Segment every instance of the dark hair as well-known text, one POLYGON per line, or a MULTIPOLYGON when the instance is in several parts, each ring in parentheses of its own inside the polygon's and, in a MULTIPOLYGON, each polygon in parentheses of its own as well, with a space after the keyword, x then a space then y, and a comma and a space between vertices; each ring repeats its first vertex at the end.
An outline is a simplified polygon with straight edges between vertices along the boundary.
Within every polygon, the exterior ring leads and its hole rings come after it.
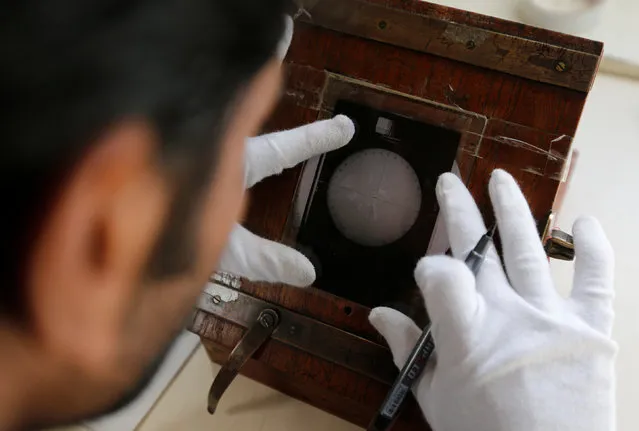
POLYGON ((0 217, 3 234, 0 244, 0 312, 18 314, 23 307, 22 295, 25 263, 33 240, 60 185, 73 166, 109 125, 127 118, 144 118, 155 127, 162 141, 158 160, 177 187, 172 213, 149 263, 149 277, 161 277, 185 270, 189 263, 192 238, 183 229, 196 208, 200 190, 210 177, 219 137, 223 130, 234 100, 247 82, 273 54, 284 27, 285 0, 23 0, 4 3, 0 19, 0 188, 3 207, 0 217))

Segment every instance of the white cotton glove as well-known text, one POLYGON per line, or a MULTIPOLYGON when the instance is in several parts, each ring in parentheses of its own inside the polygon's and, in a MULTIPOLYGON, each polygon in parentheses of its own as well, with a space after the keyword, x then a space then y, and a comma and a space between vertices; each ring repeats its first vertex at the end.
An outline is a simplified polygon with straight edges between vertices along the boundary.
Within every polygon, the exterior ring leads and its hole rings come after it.
MULTIPOLYGON (((614 359, 617 348, 611 337, 613 318, 613 252, 599 223, 591 218, 581 218, 573 227, 576 255, 574 285, 569 299, 560 298, 553 285, 547 260, 526 201, 513 178, 504 171, 496 170, 490 179, 489 189, 503 246, 507 277, 493 247, 476 279, 462 261, 487 229, 470 194, 460 180, 452 174, 444 174, 438 182, 436 190, 455 259, 443 256, 425 257, 418 263, 415 274, 432 321, 432 331, 436 347, 435 358, 414 389, 416 397, 434 431, 606 431, 615 429, 615 388, 614 359)), ((370 313, 370 321, 389 343, 397 367, 404 364, 421 331, 408 317, 392 309, 376 308, 370 313)))
MULTIPOLYGON (((349 118, 343 115, 338 115, 332 119, 317 122, 291 130, 261 136, 249 139, 246 144, 245 167, 245 182, 248 189, 266 177, 281 173, 284 169, 292 167, 314 156, 342 147, 350 141, 355 132, 355 126, 349 118)), ((257 236, 238 224, 231 233, 228 245, 219 264, 220 270, 242 276, 254 281, 279 282, 301 287, 309 286, 315 279, 315 271, 313 265, 304 255, 289 247, 257 236)))
MULTIPOLYGON (((355 133, 355 127, 352 121, 345 116, 339 115, 330 120, 320 121, 291 130, 264 135, 248 139, 246 143, 245 166, 245 184, 248 189, 268 176, 275 175, 312 157, 340 148, 349 142, 355 133)), ((241 276, 253 281, 277 282, 305 288, 314 282, 316 275, 313 265, 304 255, 289 247, 257 236, 237 223, 230 236, 229 241, 219 264, 219 270, 241 276)), ((276 49, 276 57, 283 61, 291 42, 293 33, 293 19, 289 16, 285 16, 285 28, 284 33, 276 49)))

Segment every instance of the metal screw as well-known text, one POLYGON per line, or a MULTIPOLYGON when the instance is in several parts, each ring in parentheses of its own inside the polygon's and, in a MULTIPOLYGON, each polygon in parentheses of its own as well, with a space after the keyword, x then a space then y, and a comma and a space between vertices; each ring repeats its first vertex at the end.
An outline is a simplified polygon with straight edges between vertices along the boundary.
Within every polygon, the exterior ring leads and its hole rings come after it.
POLYGON ((560 60, 555 63, 555 70, 559 72, 564 72, 566 71, 568 66, 567 65, 565 62, 560 60))
POLYGON ((295 335, 297 327, 293 325, 289 328, 289 334, 291 335, 295 335))
POLYGON ((259 317, 259 321, 262 326, 266 328, 270 328, 274 325, 276 321, 276 317, 271 313, 267 311, 264 311, 259 317))
POLYGON ((378 23, 378 25, 379 29, 383 30, 387 27, 387 23, 383 20, 378 23))
POLYGON ((476 45, 474 41, 473 40, 469 40, 468 42, 467 40, 466 47, 467 49, 471 50, 475 49, 476 45))
POLYGON ((211 302, 216 305, 219 305, 222 301, 221 297, 219 295, 215 295, 210 298, 211 302))

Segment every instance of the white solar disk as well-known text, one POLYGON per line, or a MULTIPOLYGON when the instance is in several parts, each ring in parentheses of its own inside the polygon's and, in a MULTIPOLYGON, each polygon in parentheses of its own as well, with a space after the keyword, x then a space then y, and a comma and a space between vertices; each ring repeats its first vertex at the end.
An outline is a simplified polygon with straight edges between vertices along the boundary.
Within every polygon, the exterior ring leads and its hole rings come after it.
POLYGON ((354 242, 366 246, 383 246, 396 241, 406 234, 416 221, 421 207, 422 193, 418 177, 409 163, 396 153, 382 149, 366 149, 351 155, 340 164, 329 181, 327 197, 330 215, 342 235, 354 242))

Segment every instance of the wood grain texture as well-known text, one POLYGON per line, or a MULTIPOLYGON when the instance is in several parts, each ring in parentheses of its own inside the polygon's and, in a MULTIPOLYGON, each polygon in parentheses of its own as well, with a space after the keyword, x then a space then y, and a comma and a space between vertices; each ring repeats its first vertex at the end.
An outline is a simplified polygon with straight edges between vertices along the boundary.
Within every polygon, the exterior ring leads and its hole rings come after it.
MULTIPOLYGON (((286 129, 331 116, 333 105, 341 98, 379 107, 463 132, 457 163, 461 174, 489 224, 493 217, 486 185, 494 168, 506 168, 519 182, 535 216, 542 226, 552 208, 586 97, 586 93, 521 77, 468 63, 298 22, 287 58, 286 84, 282 100, 266 126, 265 131, 286 129)), ((270 341, 258 353, 242 373, 359 425, 365 426, 389 389, 380 383, 276 341, 270 341)), ((242 289, 249 294, 384 345, 383 341, 367 321, 369 308, 315 289, 297 289, 288 286, 246 283, 242 289)), ((599 58, 602 44, 413 0, 365 0, 371 3, 507 35, 548 43, 563 49, 580 51, 599 58)), ((276 240, 283 238, 301 170, 299 166, 262 182, 252 189, 250 206, 245 225, 257 234, 276 240)), ((244 330, 204 312, 193 329, 202 336, 213 360, 220 362, 241 337, 244 330)), ((394 429, 426 429, 422 418, 413 401, 394 429)))
POLYGON ((323 0, 308 8, 307 21, 319 26, 340 32, 415 50, 530 79, 586 92, 590 90, 599 65, 600 55, 550 44, 547 39, 542 42, 476 26, 472 26, 400 9, 394 9, 360 0, 323 0))
POLYGON ((419 14, 425 16, 488 30, 501 32, 505 34, 542 42, 592 54, 599 55, 603 54, 603 44, 600 42, 552 31, 498 18, 440 5, 424 1, 404 0, 363 0, 368 3, 375 4, 419 14))
POLYGON ((293 63, 346 76, 446 105, 455 106, 474 113, 560 134, 574 135, 586 95, 580 92, 529 80, 436 56, 399 48, 378 42, 350 36, 308 25, 304 23, 298 23, 288 57, 293 63))

